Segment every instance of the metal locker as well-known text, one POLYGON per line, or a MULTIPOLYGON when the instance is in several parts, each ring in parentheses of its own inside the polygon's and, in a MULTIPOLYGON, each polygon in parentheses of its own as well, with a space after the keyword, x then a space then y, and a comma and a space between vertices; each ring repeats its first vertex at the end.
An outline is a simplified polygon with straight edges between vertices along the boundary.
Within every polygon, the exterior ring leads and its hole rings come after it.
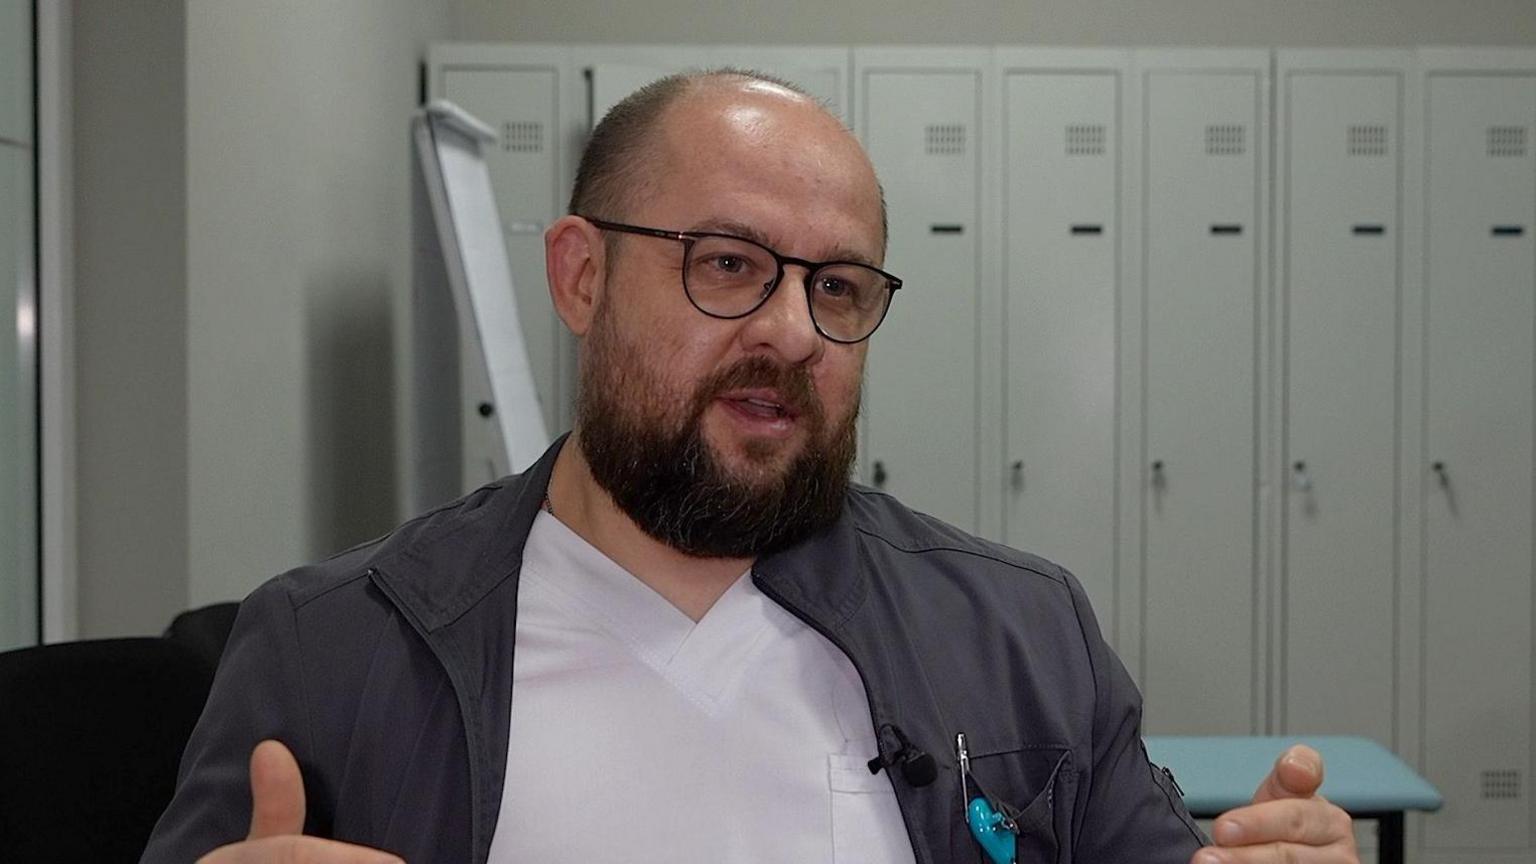
POLYGON ((891 69, 865 69, 860 79, 859 130, 884 187, 890 215, 887 269, 904 280, 881 329, 871 338, 863 405, 865 482, 892 492, 908 505, 970 531, 977 531, 977 396, 978 233, 981 74, 979 70, 891 69))
POLYGON ((1116 70, 1011 71, 1004 79, 1003 222, 1005 307, 1004 376, 1005 469, 1009 475, 1004 494, 1005 541, 1065 565, 1082 581, 1108 635, 1115 601, 1116 565, 1117 366, 1118 350, 1117 317, 1120 283, 1119 95, 1122 75, 1116 70))
POLYGON ((591 123, 594 127, 616 104, 648 83, 686 69, 687 65, 680 60, 674 65, 660 63, 647 65, 602 63, 589 67, 588 76, 590 91, 591 123))
POLYGON ((1256 451, 1259 374, 1257 333, 1261 279, 1263 96, 1266 74, 1260 69, 1174 68, 1144 70, 1141 112, 1145 187, 1141 229, 1144 239, 1144 531, 1141 682, 1146 696, 1147 727, 1159 733, 1236 734, 1257 732, 1260 720, 1256 491, 1256 451))
POLYGON ((1280 587, 1279 733, 1366 735, 1391 747, 1395 741, 1396 643, 1396 483, 1398 318, 1400 285, 1401 133, 1402 72, 1287 68, 1281 80, 1281 262, 1283 430, 1280 587))
POLYGON ((484 152, 505 233, 507 252, 529 357, 547 429, 562 429, 570 412, 564 402, 573 385, 562 381, 562 328, 549 297, 544 266, 543 230, 564 211, 563 188, 559 172, 560 129, 559 70, 555 68, 467 68, 451 66, 442 69, 440 93, 492 127, 500 138, 484 152))
POLYGON ((1423 699, 1424 769, 1446 798, 1446 808, 1424 823, 1426 849, 1527 848, 1531 843, 1532 632, 1533 440, 1536 346, 1536 74, 1430 74, 1426 77, 1425 402, 1423 533, 1423 699))

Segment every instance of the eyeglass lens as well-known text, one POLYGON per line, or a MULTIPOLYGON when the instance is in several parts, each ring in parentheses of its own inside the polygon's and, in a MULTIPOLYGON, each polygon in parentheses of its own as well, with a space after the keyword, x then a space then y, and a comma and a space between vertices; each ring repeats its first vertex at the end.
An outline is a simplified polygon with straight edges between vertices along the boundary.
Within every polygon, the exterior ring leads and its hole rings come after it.
MULTIPOLYGON (((742 317, 757 308, 770 293, 779 274, 779 264, 772 251, 744 239, 707 236, 695 239, 690 246, 684 272, 684 285, 692 302, 703 312, 723 317, 742 317)), ((820 268, 810 275, 811 316, 818 327, 831 338, 854 342, 865 337, 880 323, 890 296, 890 280, 877 270, 857 264, 832 264, 820 268)))

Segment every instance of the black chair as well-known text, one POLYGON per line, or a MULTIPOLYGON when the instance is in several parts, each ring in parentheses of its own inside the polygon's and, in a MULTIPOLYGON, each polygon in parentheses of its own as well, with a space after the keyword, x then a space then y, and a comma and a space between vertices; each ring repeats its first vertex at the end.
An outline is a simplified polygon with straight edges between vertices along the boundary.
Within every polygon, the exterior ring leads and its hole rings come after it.
POLYGON ((236 602, 223 602, 183 612, 174 618, 164 635, 167 639, 184 645, 203 661, 211 671, 216 668, 233 626, 240 604, 236 602))
POLYGON ((134 862, 141 855, 151 829, 172 796, 179 759, 208 694, 213 667, 184 645, 162 638, 128 638, 55 644, 0 653, 0 862, 134 862))

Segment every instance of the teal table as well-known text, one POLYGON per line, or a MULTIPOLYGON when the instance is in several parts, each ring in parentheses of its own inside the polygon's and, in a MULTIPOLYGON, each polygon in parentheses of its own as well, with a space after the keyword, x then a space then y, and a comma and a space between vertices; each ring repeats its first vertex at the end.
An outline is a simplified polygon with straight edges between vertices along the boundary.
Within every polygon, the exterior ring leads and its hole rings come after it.
POLYGON ((1404 815, 1407 810, 1435 811, 1444 803, 1438 791, 1386 748, 1368 738, 1340 736, 1295 737, 1231 736, 1207 737, 1171 737, 1155 736, 1144 739, 1152 762, 1170 769, 1183 793, 1186 806, 1196 818, 1212 818, 1232 808, 1246 805, 1281 753, 1292 744, 1303 743, 1318 751, 1324 759, 1325 777, 1320 793, 1356 818, 1377 820, 1380 864, 1402 864, 1404 844, 1404 815))

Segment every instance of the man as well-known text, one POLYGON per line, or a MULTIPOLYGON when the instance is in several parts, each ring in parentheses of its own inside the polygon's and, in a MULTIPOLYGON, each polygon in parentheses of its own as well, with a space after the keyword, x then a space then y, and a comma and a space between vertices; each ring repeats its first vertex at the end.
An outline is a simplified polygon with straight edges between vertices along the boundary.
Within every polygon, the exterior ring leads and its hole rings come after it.
POLYGON ((181 783, 146 852, 145 861, 211 861, 787 861, 988 861, 964 821, 962 799, 982 798, 1005 816, 1020 862, 1354 862, 1349 818, 1313 794, 1322 777, 1316 753, 1286 753, 1250 806, 1223 817, 1207 850, 1167 775, 1151 766, 1139 744, 1139 694, 1100 636, 1080 585, 1053 564, 978 540, 847 481, 867 342, 900 282, 884 272, 884 205, 868 158, 838 121, 794 88, 755 75, 727 72, 669 78, 627 99, 593 132, 568 215, 546 231, 548 283, 559 316, 582 341, 577 429, 525 474, 493 484, 362 547, 267 583, 245 602, 206 710, 184 756, 181 783))

